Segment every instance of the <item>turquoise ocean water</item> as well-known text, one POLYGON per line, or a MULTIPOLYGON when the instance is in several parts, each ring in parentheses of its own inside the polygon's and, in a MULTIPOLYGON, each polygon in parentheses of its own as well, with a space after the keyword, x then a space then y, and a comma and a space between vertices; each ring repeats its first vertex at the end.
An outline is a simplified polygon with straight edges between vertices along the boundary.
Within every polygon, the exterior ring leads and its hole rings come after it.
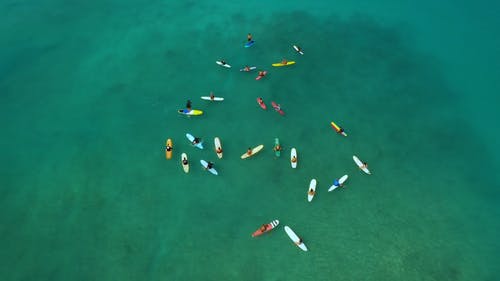
POLYGON ((494 1, 426 1, 416 4, 397 1, 362 2, 342 1, 273 1, 269 3, 245 1, 43 1, 0 1, 0 116, 2 121, 1 148, 0 276, 5 280, 498 280, 500 276, 499 163, 500 158, 498 120, 500 61, 500 5, 494 1), (282 228, 289 224, 303 239, 310 251, 304 253, 294 246, 282 228), (249 235, 261 225, 277 218, 282 224, 270 233, 254 239, 249 235), (269 104, 273 99, 281 104, 286 116, 260 109, 255 100, 260 96, 269 104), (176 113, 189 100, 206 114, 189 119, 176 113), (262 81, 254 81, 256 73, 242 73, 237 70, 247 64, 270 72, 262 81), (205 150, 193 149, 184 136, 188 132, 205 139, 205 150), (368 163, 373 175, 362 174, 352 161, 353 153, 368 163), (212 176, 201 168, 199 159, 213 160, 220 176, 212 176), (310 179, 318 179, 317 195, 310 204, 305 198, 310 179), (346 187, 327 193, 334 178, 349 174, 346 187), (264 150, 248 160, 239 159, 248 147, 265 144, 264 150), (212 148, 215 135, 221 138, 225 157, 219 161, 212 148), (298 148, 299 169, 291 170, 288 159, 291 147, 298 148), (174 139, 174 159, 165 160, 164 145, 167 138, 174 139), (186 152, 192 164, 188 175, 181 170, 180 153, 186 152), (212 103, 199 99, 211 91, 225 98, 224 102, 212 103), (280 158, 275 158, 271 149, 276 136, 285 148, 280 158), (346 129, 347 139, 336 134, 329 125, 333 120, 346 129), (275 68, 270 66, 284 58, 298 62, 294 66, 275 68), (249 31, 257 42, 252 48, 243 48, 249 31), (224 69, 214 63, 223 57, 234 68, 224 69), (306 52, 302 57, 294 52, 290 45, 299 44, 306 52))

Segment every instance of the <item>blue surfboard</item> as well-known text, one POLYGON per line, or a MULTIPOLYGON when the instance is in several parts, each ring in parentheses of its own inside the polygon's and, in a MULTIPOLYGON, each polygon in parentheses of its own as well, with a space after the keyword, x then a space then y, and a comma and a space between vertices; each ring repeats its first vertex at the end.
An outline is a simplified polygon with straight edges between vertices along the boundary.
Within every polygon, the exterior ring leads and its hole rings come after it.
POLYGON ((252 46, 252 44, 253 46, 255 42, 256 41, 252 40, 250 41, 246 43, 245 43, 244 47, 247 48, 252 46))

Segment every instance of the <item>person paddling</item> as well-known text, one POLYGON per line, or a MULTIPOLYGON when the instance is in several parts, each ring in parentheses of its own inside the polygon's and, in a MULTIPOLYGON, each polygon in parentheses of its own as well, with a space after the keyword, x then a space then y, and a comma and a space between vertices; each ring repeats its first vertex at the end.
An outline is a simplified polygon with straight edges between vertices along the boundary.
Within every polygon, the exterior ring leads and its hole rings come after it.
POLYGON ((253 34, 249 33, 247 35, 247 40, 248 42, 252 41, 252 35, 253 34))

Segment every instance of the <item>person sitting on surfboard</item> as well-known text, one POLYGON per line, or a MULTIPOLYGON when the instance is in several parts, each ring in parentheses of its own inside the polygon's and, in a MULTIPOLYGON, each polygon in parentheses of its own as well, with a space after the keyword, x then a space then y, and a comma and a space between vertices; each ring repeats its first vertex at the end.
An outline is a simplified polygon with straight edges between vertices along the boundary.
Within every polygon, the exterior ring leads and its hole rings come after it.
POLYGON ((188 160, 184 157, 182 161, 183 164, 186 165, 188 164, 188 160))
POLYGON ((260 229, 262 232, 266 231, 267 229, 267 224, 263 224, 260 229))
POLYGON ((340 183, 338 179, 335 179, 333 183, 334 186, 341 187, 344 185, 340 183))
POLYGON ((225 60, 220 60, 220 61, 222 65, 226 65, 227 64, 225 60))
POLYGON ((166 147, 166 151, 172 151, 172 147, 168 145, 166 147))
POLYGON ((301 239, 299 236, 299 240, 297 242, 293 242, 298 246, 303 243, 302 237, 301 239))
POLYGON ((260 96, 258 99, 258 103, 261 104, 263 104, 264 103, 262 98, 260 96))
POLYGON ((309 195, 313 196, 315 193, 315 191, 311 188, 308 193, 308 195, 309 195))
POLYGON ((193 146, 194 145, 198 144, 201 140, 200 138, 196 137, 195 137, 192 142, 193 146))
POLYGON ((248 42, 252 41, 252 35, 253 34, 249 33, 247 35, 247 40, 248 42))
POLYGON ((302 52, 302 51, 301 47, 297 46, 295 47, 297 48, 296 51, 300 53, 302 52))
POLYGON ((259 71, 258 76, 262 77, 265 76, 265 72, 263 71, 259 71))
POLYGON ((219 154, 223 152, 222 148, 221 147, 217 147, 216 152, 217 153, 219 154))
POLYGON ((281 63, 285 65, 287 65, 287 63, 288 63, 286 59, 283 59, 281 63))
POLYGON ((291 160, 292 163, 296 163, 297 161, 296 156, 293 156, 291 160))
POLYGON ((214 164, 215 163, 213 163, 209 161, 208 161, 206 169, 207 169, 207 170, 212 168, 214 164))
POLYGON ((344 131, 345 130, 341 127, 339 127, 339 131, 338 129, 337 133, 342 134, 344 131))
POLYGON ((281 110, 280 104, 279 104, 274 107, 276 111, 277 111, 281 110))
POLYGON ((368 168, 368 164, 365 162, 362 163, 364 164, 360 166, 360 169, 368 168))
POLYGON ((281 151, 281 147, 278 143, 273 149, 275 151, 281 151))
POLYGON ((252 154, 252 149, 249 147, 247 151, 247 154, 250 155, 252 154))

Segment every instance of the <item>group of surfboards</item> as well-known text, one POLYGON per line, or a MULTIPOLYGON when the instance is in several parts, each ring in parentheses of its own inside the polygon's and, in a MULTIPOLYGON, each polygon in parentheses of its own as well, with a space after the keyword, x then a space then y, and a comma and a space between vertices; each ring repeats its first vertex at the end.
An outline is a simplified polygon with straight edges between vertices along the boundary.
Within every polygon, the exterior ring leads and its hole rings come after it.
MULTIPOLYGON (((309 251, 302 239, 286 224, 284 227, 285 232, 297 247, 304 251, 309 251)), ((281 222, 276 219, 268 223, 261 226, 252 233, 252 237, 256 237, 275 229, 281 222)), ((316 193, 317 180, 313 178, 310 182, 307 193, 307 197, 308 203, 312 201, 316 193)), ((243 153, 240 158, 245 159, 255 155, 263 149, 265 145, 261 144, 253 148, 248 148, 247 152, 243 153)), ((334 180, 328 191, 329 193, 339 187, 342 187, 348 178, 348 174, 334 180)), ((366 162, 362 162, 356 155, 353 155, 353 160, 360 170, 369 175, 372 173, 369 170, 366 162)), ((203 150, 203 140, 195 137, 187 132, 186 137, 192 145, 203 150)), ((218 175, 213 163, 201 159, 200 163, 204 169, 214 175, 218 175)), ((181 114, 191 116, 198 116, 203 114, 203 111, 189 108, 177 110, 181 114)), ((222 145, 219 137, 214 137, 214 149, 219 159, 223 157, 222 145)), ((167 160, 172 158, 173 143, 171 139, 167 139, 165 148, 167 160)), ((185 173, 189 173, 189 162, 186 153, 181 153, 181 164, 185 173)), ((298 161, 296 148, 291 148, 290 161, 291 167, 295 169, 298 161)), ((340 135, 347 137, 347 135, 343 128, 331 121, 330 125, 340 135)), ((288 61, 284 59, 280 62, 271 64, 274 67, 279 67, 293 65, 296 61, 288 61)), ((210 93, 210 96, 202 96, 201 99, 211 101, 224 101, 223 97, 217 97, 210 93)), ((281 149, 278 138, 275 138, 275 144, 273 149, 278 158, 280 155, 281 149)), ((251 34, 248 34, 247 41, 244 45, 245 48, 249 48, 255 44, 251 34)), ((274 101, 271 104, 280 115, 285 115, 279 104, 274 101)), ((257 102, 264 111, 268 108, 261 97, 257 97, 257 102)), ((232 68, 225 60, 219 60, 215 62, 221 66, 227 68, 232 68)), ((246 66, 239 71, 249 72, 258 69, 255 66, 246 66)), ((299 55, 304 55, 303 50, 295 44, 291 46, 299 55)), ((267 74, 267 71, 261 69, 255 79, 259 80, 267 74)))

